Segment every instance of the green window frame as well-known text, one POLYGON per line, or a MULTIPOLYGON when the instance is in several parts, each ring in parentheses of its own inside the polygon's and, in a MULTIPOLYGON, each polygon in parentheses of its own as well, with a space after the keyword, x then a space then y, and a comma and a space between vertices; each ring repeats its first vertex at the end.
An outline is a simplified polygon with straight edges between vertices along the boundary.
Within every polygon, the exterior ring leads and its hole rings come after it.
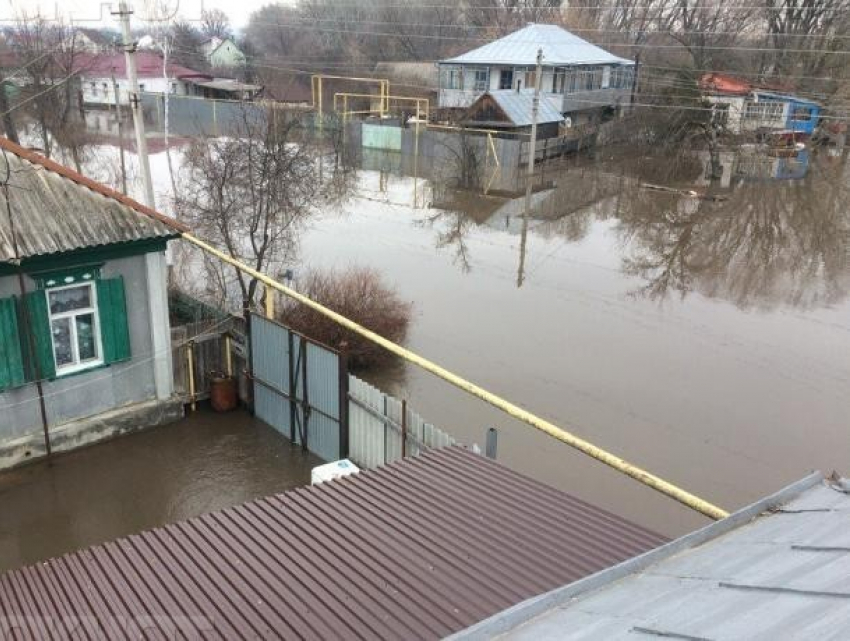
MULTIPOLYGON (((131 359, 131 350, 123 279, 119 276, 114 278, 100 278, 99 268, 85 267, 37 277, 38 288, 26 295, 26 311, 33 338, 33 353, 25 361, 25 380, 32 381, 38 378, 50 380, 131 359)), ((25 356, 30 353, 23 325, 19 324, 19 346, 25 356)))

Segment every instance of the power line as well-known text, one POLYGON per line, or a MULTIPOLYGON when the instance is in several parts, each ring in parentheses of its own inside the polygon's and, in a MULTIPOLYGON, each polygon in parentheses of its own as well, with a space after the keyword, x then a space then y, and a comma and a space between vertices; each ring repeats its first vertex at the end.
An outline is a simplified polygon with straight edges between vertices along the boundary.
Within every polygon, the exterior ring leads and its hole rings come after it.
MULTIPOLYGON (((354 19, 348 17, 336 18, 325 18, 305 17, 292 20, 304 24, 312 24, 316 22, 390 26, 395 27, 415 27, 438 28, 462 30, 476 30, 487 31, 502 27, 498 25, 473 25, 453 23, 415 22, 406 22, 354 19)), ((653 35, 730 35, 741 36, 741 31, 722 31, 714 30, 704 31, 690 30, 681 32, 668 29, 609 29, 585 27, 563 27, 572 33, 583 33, 653 35)), ((833 39, 850 40, 850 34, 817 34, 813 33, 791 34, 778 33, 767 30, 761 31, 748 31, 746 35, 762 35, 778 38, 796 39, 805 38, 833 39)), ((263 22, 254 24, 252 28, 287 27, 286 23, 263 22)), ((492 41, 491 37, 468 36, 469 39, 492 41)), ((640 46, 635 43, 621 44, 614 43, 609 46, 640 46)), ((413 34, 401 33, 399 37, 413 34)))

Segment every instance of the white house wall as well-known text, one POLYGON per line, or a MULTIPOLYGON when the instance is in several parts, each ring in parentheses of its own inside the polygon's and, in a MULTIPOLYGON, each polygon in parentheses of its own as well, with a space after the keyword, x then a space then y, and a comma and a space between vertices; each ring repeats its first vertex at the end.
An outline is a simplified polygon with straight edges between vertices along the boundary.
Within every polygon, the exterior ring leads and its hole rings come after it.
MULTIPOLYGON (((85 104, 106 106, 115 104, 115 95, 111 77, 86 77, 81 80, 83 101, 85 104)), ((139 78, 140 89, 144 93, 163 93, 167 91, 173 95, 188 95, 188 84, 178 79, 165 79, 160 77, 139 78)), ((118 93, 118 104, 124 106, 129 105, 129 82, 124 78, 116 78, 118 93)))
MULTIPOLYGON (((514 70, 512 89, 517 89, 521 80, 523 89, 534 88, 525 86, 525 67, 511 67, 494 65, 484 66, 443 65, 438 76, 440 84, 438 99, 439 106, 443 108, 469 108, 484 92, 475 90, 474 70, 485 68, 489 70, 489 80, 486 90, 495 91, 500 89, 500 77, 503 70, 514 70), (442 70, 450 67, 458 67, 463 69, 463 86, 459 89, 442 88, 443 78, 442 70)), ((565 94, 552 92, 555 69, 544 67, 541 79, 541 94, 560 106, 560 111, 564 113, 598 108, 606 106, 617 106, 629 104, 631 87, 614 88, 610 86, 611 80, 611 66, 603 66, 602 72, 601 88, 596 90, 575 92, 565 94)))

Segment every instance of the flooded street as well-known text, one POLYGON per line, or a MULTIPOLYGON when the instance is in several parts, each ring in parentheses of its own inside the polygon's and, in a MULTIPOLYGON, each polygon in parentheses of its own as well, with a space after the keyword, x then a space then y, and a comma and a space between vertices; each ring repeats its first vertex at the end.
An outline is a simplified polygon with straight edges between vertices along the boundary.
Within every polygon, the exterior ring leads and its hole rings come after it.
MULTIPOLYGON (((822 155, 799 179, 776 180, 777 159, 738 160, 726 187, 701 182, 699 172, 681 184, 709 199, 641 187, 633 166, 567 169, 550 192, 535 193, 535 214, 529 224, 521 288, 516 287, 520 265, 522 199, 430 194, 431 209, 411 206, 424 181, 372 171, 359 172, 360 192, 338 211, 316 218, 300 242, 304 265, 312 267, 374 266, 416 305, 408 346, 463 376, 727 509, 735 509, 802 477, 811 469, 848 471, 846 454, 850 446, 847 413, 850 385, 850 215, 846 159, 822 155), (433 208, 435 198, 455 203, 457 211, 433 208)), ((423 416, 467 442, 482 442, 486 427, 500 429, 499 458, 508 465, 668 535, 676 535, 705 523, 704 519, 410 366, 370 375, 377 384, 408 400, 423 416)))
MULTIPOLYGON (((409 162, 371 155, 346 180, 338 202, 312 215, 297 237, 299 262, 293 265, 294 283, 309 268, 373 266, 415 307, 406 346, 464 377, 727 510, 739 508, 815 470, 848 472, 850 363, 850 189, 847 155, 827 153, 774 157, 759 153, 724 155, 722 179, 706 181, 705 159, 696 154, 666 162, 607 148, 604 154, 547 163, 539 173, 530 217, 524 226, 522 195, 454 189, 450 179, 416 179, 399 173, 409 162)), ((0 476, 0 511, 19 517, 0 520, 0 570, 307 483, 316 458, 302 455, 271 429, 240 414, 199 414, 180 424, 113 441, 0 476)), ((463 442, 482 444, 487 427, 498 429, 500 462, 671 537, 706 524, 706 519, 411 366, 400 364, 388 370, 358 373, 463 442)), ((162 153, 151 158, 161 200, 170 192, 166 161, 162 153)), ((99 156, 105 163, 115 152, 106 147, 99 156)))
POLYGON ((51 465, 44 461, 0 474, 0 572, 122 536, 308 484, 312 467, 321 462, 315 457, 289 445, 275 430, 243 413, 216 414, 204 409, 179 423, 120 438, 56 457, 51 465))

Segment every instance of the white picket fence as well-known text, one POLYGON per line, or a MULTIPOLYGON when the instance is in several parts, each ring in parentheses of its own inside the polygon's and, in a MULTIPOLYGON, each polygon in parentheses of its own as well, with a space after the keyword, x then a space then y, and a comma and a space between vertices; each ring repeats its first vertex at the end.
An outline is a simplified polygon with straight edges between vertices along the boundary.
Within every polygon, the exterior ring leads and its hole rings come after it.
POLYGON ((416 456, 427 448, 440 447, 454 444, 455 440, 447 433, 427 422, 406 406, 406 422, 402 417, 403 403, 353 375, 349 375, 349 458, 359 466, 365 468, 373 468, 402 458, 402 431, 406 432, 404 456, 416 456))

